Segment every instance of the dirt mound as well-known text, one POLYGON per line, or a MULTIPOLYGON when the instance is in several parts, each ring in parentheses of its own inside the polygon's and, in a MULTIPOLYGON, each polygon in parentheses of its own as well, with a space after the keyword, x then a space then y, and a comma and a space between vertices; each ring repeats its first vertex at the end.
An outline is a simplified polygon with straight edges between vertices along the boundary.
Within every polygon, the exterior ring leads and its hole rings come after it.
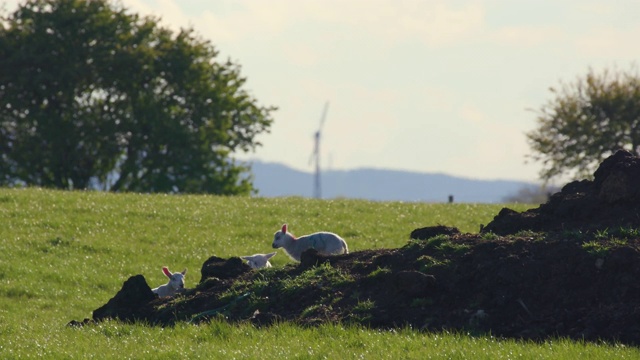
POLYGON ((515 234, 523 230, 540 231, 553 231, 576 230, 591 231, 601 229, 610 229, 618 227, 637 226, 640 222, 640 159, 627 151, 620 150, 602 162, 594 174, 594 181, 585 180, 572 182, 563 187, 561 191, 551 196, 548 202, 537 208, 520 213, 507 208, 502 209, 492 222, 483 228, 481 232, 486 233, 490 232, 501 235, 515 234))
POLYGON ((289 321, 304 325, 313 325, 325 322, 355 323, 376 328, 390 328, 406 326, 429 331, 458 330, 470 333, 539 340, 560 336, 578 339, 616 341, 640 346, 640 228, 637 215, 640 202, 640 192, 632 185, 640 183, 639 159, 624 152, 618 152, 601 164, 593 180, 568 184, 546 204, 521 214, 503 209, 481 234, 461 234, 457 229, 444 226, 434 226, 414 230, 408 243, 401 248, 360 251, 328 258, 312 250, 304 252, 300 264, 257 271, 251 269, 238 258, 224 259, 212 256, 202 266, 200 284, 173 299, 155 297, 140 275, 127 280, 117 295, 93 313, 93 319, 80 322, 72 321, 69 325, 82 325, 110 317, 165 326, 182 321, 198 323, 218 316, 230 321, 250 321, 261 327, 277 321, 289 321))

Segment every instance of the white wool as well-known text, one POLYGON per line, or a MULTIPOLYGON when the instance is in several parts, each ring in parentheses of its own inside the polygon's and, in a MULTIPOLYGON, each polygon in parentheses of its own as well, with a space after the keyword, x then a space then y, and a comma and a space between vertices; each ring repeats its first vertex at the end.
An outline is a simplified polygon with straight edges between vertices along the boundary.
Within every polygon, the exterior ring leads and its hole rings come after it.
POLYGON ((241 256, 242 259, 247 260, 247 264, 252 268, 257 269, 268 267, 273 267, 269 261, 270 258, 274 256, 277 252, 266 254, 256 254, 249 256, 241 256))
POLYGON ((182 272, 171 273, 167 267, 163 267, 162 270, 163 272, 169 279, 168 283, 151 290, 155 293, 160 297, 173 296, 179 291, 184 291, 184 278, 187 271, 186 267, 182 272))
POLYGON ((336 234, 331 232, 318 232, 296 238, 295 236, 287 231, 286 223, 282 228, 274 234, 273 248, 283 248, 288 255, 295 261, 300 261, 301 254, 305 251, 312 248, 318 251, 319 254, 328 255, 348 254, 348 247, 346 241, 336 234))

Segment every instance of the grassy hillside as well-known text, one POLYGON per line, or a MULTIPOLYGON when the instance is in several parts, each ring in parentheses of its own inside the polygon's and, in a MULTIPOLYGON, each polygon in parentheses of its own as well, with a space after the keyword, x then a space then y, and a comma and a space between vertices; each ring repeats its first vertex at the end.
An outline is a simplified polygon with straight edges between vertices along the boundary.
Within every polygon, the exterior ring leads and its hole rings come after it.
MULTIPOLYGON (((379 354, 386 350, 389 358, 407 357, 420 358, 425 354, 448 357, 505 358, 521 352, 526 358, 625 357, 640 356, 636 349, 579 344, 563 341, 553 344, 527 345, 487 338, 422 334, 407 330, 388 333, 328 326, 317 329, 298 329, 284 324, 267 331, 246 326, 234 327, 221 322, 198 326, 182 326, 166 329, 112 322, 78 329, 65 327, 70 320, 90 317, 92 311, 110 299, 130 275, 143 274, 152 288, 167 281, 159 268, 166 264, 174 271, 189 268, 186 280, 187 287, 194 287, 200 277, 200 266, 210 256, 227 257, 271 251, 272 234, 286 221, 293 233, 300 235, 319 230, 335 231, 347 239, 351 252, 369 248, 392 248, 404 245, 412 229, 419 227, 440 224, 458 227, 462 232, 477 232, 480 224, 487 224, 502 206, 498 205, 383 203, 349 200, 321 201, 301 198, 271 199, 235 197, 110 194, 94 192, 65 192, 36 189, 0 189, 0 240, 4 249, 0 254, 0 358, 36 357, 61 358, 83 358, 93 356, 103 358, 253 358, 276 355, 305 358, 341 357, 350 358, 379 354), (349 339, 345 347, 327 347, 325 343, 344 338, 349 339)), ((271 261, 276 267, 291 261, 281 252, 271 261)), ((509 205, 516 210, 525 210, 527 206, 509 205)))

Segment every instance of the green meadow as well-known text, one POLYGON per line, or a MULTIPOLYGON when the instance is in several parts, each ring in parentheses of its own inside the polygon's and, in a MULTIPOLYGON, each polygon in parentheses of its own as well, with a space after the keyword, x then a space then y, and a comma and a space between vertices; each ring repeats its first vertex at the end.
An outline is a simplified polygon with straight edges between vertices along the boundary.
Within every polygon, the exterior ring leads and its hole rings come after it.
MULTIPOLYGON (((273 234, 285 222, 294 234, 301 235, 320 230, 336 231, 348 241, 350 251, 377 248, 395 248, 405 245, 412 229, 439 224, 458 227, 463 232, 477 233, 481 224, 487 224, 504 205, 521 212, 531 205, 443 204, 278 198, 223 197, 200 195, 152 195, 91 192, 67 192, 31 188, 0 190, 0 358, 96 359, 254 359, 261 358, 318 359, 639 359, 640 349, 617 344, 589 343, 558 339, 537 343, 498 339, 490 335, 474 336, 458 333, 427 333, 409 329, 385 331, 335 324, 305 329, 285 322, 261 329, 248 324, 232 325, 220 319, 200 325, 181 324, 167 328, 111 321, 79 328, 67 327, 69 321, 90 318, 92 311, 106 303, 130 276, 143 274, 152 288, 167 282, 160 268, 166 264, 173 272, 187 268, 186 285, 193 288, 200 279, 200 267, 210 256, 227 257, 270 252, 273 234)), ((281 250, 271 261, 276 268, 292 262, 281 250)))

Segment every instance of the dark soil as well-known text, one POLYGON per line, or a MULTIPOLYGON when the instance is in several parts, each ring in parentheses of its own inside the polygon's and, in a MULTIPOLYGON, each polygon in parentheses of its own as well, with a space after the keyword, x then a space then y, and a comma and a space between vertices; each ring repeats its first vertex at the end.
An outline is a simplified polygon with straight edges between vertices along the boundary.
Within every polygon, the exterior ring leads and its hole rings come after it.
POLYGON ((411 327, 418 330, 438 331, 449 330, 513 338, 541 340, 558 337, 640 345, 640 159, 627 152, 620 151, 604 161, 595 173, 593 181, 572 182, 538 208, 519 213, 505 208, 478 234, 464 234, 453 228, 439 225, 413 230, 409 242, 403 248, 360 251, 333 257, 320 256, 313 250, 305 252, 300 264, 257 271, 251 269, 238 258, 223 259, 211 256, 203 265, 199 285, 172 299, 155 297, 141 274, 128 279, 113 299, 93 312, 93 317, 82 322, 72 321, 69 325, 80 325, 110 318, 167 326, 182 321, 197 323, 216 317, 233 322, 249 321, 259 326, 287 320, 306 326, 328 322, 355 323, 374 328, 411 327))
POLYGON ((514 234, 522 230, 544 231, 548 232, 552 231, 575 230, 593 231, 623 227, 638 227, 640 223, 640 159, 626 151, 619 151, 603 161, 595 172, 593 181, 585 180, 572 182, 564 186, 561 191, 551 196, 549 201, 537 208, 521 213, 505 208, 481 231, 504 235, 514 234))

